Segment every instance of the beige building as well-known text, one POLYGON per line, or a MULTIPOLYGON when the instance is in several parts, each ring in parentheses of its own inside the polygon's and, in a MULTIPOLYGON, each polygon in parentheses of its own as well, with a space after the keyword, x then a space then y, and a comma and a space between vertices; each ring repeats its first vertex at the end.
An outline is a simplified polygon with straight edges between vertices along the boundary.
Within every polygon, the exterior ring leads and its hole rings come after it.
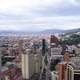
POLYGON ((26 49, 25 53, 22 54, 22 75, 23 79, 30 79, 35 73, 39 73, 40 71, 41 63, 41 59, 42 61, 40 54, 33 54, 31 50, 32 49, 26 49))
POLYGON ((72 64, 67 66, 69 67, 66 69, 68 69, 68 73, 67 76, 68 80, 80 80, 80 68, 79 70, 76 66, 75 68, 72 64))
POLYGON ((41 54, 35 54, 34 57, 34 67, 35 65, 34 69, 35 71, 33 72, 37 73, 40 73, 40 68, 42 64, 42 58, 41 54))

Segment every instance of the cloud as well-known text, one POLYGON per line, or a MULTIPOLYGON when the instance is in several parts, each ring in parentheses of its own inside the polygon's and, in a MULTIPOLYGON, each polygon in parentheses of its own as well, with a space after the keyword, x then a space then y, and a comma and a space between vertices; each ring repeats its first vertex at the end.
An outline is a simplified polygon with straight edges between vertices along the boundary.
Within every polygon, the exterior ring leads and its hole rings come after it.
POLYGON ((80 4, 79 0, 2 0, 4 1, 0 0, 0 13, 4 14, 11 15, 11 14, 17 16, 15 15, 19 16, 18 15, 22 16, 20 15, 24 16, 23 15, 27 16, 31 16, 31 17, 35 15, 36 14, 40 16, 40 15, 44 15, 48 16, 52 15, 50 16, 55 15, 68 15, 66 14, 70 15, 67 13, 71 13, 70 16, 73 12, 75 16, 76 12, 78 15, 80 12, 79 11, 80 7, 79 4, 80 4), (76 7, 75 5, 76 3, 76 7))
POLYGON ((32 28, 34 30, 42 29, 55 28, 60 28, 65 26, 65 28, 75 28, 76 26, 80 27, 79 25, 80 19, 80 1, 78 0, 0 0, 0 29, 7 29, 22 30, 22 26, 23 27, 24 27, 23 29, 30 30, 32 28))

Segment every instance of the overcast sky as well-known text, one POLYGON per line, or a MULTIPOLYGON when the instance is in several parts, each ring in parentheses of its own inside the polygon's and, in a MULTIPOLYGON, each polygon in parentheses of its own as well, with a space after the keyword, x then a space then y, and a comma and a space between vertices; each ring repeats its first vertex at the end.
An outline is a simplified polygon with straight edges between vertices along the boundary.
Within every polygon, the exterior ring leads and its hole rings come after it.
POLYGON ((38 31, 46 29, 65 29, 80 28, 80 0, 0 0, 0 30, 25 30, 34 31, 38 31))

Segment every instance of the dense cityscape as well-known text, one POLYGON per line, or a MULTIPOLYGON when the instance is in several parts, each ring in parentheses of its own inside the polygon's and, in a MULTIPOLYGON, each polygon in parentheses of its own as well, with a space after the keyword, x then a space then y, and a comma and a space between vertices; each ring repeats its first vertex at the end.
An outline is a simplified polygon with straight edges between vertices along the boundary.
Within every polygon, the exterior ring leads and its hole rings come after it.
POLYGON ((80 0, 0 0, 0 80, 80 80, 80 0))
POLYGON ((19 36, 13 35, 15 36, 0 36, 0 80, 80 80, 80 32, 73 32, 75 33, 58 34, 46 34, 34 35, 32 34, 24 36, 19 36))

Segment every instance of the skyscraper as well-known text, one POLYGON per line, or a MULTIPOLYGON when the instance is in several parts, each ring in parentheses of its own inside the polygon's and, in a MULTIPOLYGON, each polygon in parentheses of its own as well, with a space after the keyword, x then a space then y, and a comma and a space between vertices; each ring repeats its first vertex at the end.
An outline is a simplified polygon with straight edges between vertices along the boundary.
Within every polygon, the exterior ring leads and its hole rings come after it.
POLYGON ((46 40, 44 39, 42 39, 42 55, 44 56, 46 52, 46 40))
POLYGON ((34 56, 35 55, 31 54, 31 51, 30 53, 31 49, 26 49, 25 53, 22 53, 22 75, 23 79, 27 80, 31 78, 34 73, 34 61, 33 58, 34 60, 34 56))

